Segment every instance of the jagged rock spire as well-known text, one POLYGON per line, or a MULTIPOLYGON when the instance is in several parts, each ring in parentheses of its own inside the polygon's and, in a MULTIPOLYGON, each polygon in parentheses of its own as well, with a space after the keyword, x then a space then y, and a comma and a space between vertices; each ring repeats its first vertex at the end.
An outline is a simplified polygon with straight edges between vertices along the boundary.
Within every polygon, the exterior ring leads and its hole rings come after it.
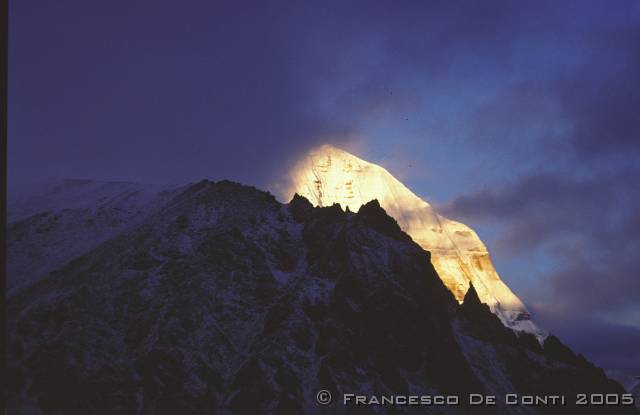
POLYGON ((295 193, 292 199, 289 204, 289 209, 291 213, 294 220, 298 222, 305 221, 311 214, 313 207, 309 200, 302 196, 297 193, 295 193))
POLYGON ((482 303, 473 284, 474 283, 470 283, 467 292, 464 297, 463 302, 464 306, 477 305, 482 304, 482 303))

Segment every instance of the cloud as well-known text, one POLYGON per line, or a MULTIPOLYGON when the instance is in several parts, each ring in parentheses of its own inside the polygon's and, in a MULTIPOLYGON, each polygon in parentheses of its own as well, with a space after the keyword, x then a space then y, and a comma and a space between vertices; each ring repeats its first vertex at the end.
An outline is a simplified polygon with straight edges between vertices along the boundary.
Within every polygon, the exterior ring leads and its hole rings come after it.
POLYGON ((634 253, 640 248, 640 219, 634 207, 640 203, 640 196, 635 179, 640 172, 637 168, 610 175, 576 179, 549 173, 525 176, 507 186, 492 190, 484 190, 457 198, 444 208, 445 214, 474 224, 488 221, 502 225, 504 230, 498 238, 497 247, 514 255, 523 254, 530 255, 536 250, 543 250, 556 264, 555 271, 546 277, 552 297, 548 300, 566 305, 566 312, 575 313, 622 308, 631 303, 637 303, 640 296, 640 281, 637 277, 640 260, 634 253))
MULTIPOLYGON (((433 117, 424 114, 424 105, 442 107, 441 94, 453 96, 461 87, 473 91, 495 86, 496 77, 511 79, 530 63, 518 61, 521 49, 544 42, 565 29, 567 15, 579 16, 588 7, 558 6, 553 2, 537 2, 535 6, 504 1, 399 2, 331 2, 313 6, 292 2, 276 7, 196 0, 178 11, 164 0, 153 4, 152 13, 144 6, 129 7, 113 2, 94 9, 75 1, 54 11, 37 2, 18 4, 11 10, 13 23, 10 39, 10 182, 29 178, 74 176, 151 181, 186 181, 204 177, 233 179, 264 186, 306 149, 326 141, 343 146, 362 134, 363 128, 384 114, 416 114, 411 118, 433 123, 433 117), (116 34, 111 29, 115 21, 119 26, 116 34)), ((490 103, 477 117, 506 127, 515 115, 490 103)), ((532 89, 524 81, 519 92, 511 92, 513 102, 525 102, 532 89)), ((562 102, 569 109, 582 100, 565 88, 562 102)), ((629 35, 614 33, 609 44, 632 46, 629 35)), ((520 114, 532 114, 543 105, 517 106, 520 114)), ((581 108, 582 113, 593 114, 592 108, 581 108)), ((469 130, 481 127, 470 122, 469 130)), ((497 131, 487 135, 505 135, 497 131)))
POLYGON ((355 128, 348 122, 327 119, 316 107, 314 79, 322 76, 332 51, 307 48, 311 34, 324 31, 322 20, 313 17, 310 10, 282 9, 259 6, 245 7, 229 2, 196 2, 178 9, 167 3, 155 2, 150 9, 113 3, 96 10, 78 4, 53 10, 38 4, 21 4, 12 9, 11 71, 9 104, 10 126, 10 179, 14 181, 29 178, 78 177, 169 182, 182 182, 206 177, 217 179, 228 178, 261 185, 292 156, 328 139, 347 141, 355 128), (295 19, 297 12, 303 13, 304 22, 295 19))
MULTIPOLYGON (((572 6, 544 8, 544 31, 536 31, 534 42, 522 29, 502 34, 513 35, 513 47, 506 55, 500 55, 505 61, 501 81, 492 84, 484 99, 471 105, 464 114, 463 130, 468 142, 476 148, 491 153, 508 152, 517 165, 551 170, 554 166, 587 169, 600 168, 612 159, 627 161, 631 155, 640 156, 640 120, 636 114, 640 101, 640 52, 637 47, 640 37, 640 15, 637 3, 624 3, 624 7, 607 13, 600 2, 585 2, 585 10, 575 10, 572 6)), ((529 19, 537 22, 541 14, 534 11, 529 19)))
MULTIPOLYGON (((602 314, 624 318, 627 309, 640 305, 640 280, 637 276, 640 261, 635 253, 640 247, 640 231, 637 207, 640 203, 640 188, 636 178, 640 176, 640 119, 636 115, 640 102, 640 53, 636 46, 640 38, 640 27, 637 18, 608 15, 597 21, 587 11, 567 25, 568 31, 554 25, 548 33, 560 44, 573 44, 562 57, 550 62, 534 62, 533 72, 522 71, 515 80, 503 83, 483 103, 470 109, 466 141, 481 152, 503 151, 511 155, 513 177, 505 183, 487 185, 455 198, 443 208, 446 214, 473 224, 485 223, 500 229, 495 248, 514 256, 541 253, 553 264, 539 283, 545 296, 544 303, 565 320, 588 321, 602 314)), ((534 55, 543 44, 541 40, 528 51, 534 55)), ((590 11, 597 9, 597 3, 589 3, 590 11)))
POLYGON ((630 152, 640 155, 640 120, 637 116, 637 109, 640 105, 640 53, 637 47, 640 37, 640 27, 637 23, 603 33, 594 43, 593 52, 593 60, 572 73, 572 77, 558 83, 558 93, 566 117, 572 121, 571 135, 576 149, 580 156, 596 158, 615 152, 630 152))
POLYGON ((501 241, 502 245, 516 252, 536 247, 548 238, 565 234, 568 230, 581 232, 585 230, 585 223, 597 227, 591 231, 596 232, 602 221, 608 221, 607 208, 611 210, 615 207, 617 194, 623 190, 618 186, 610 186, 619 180, 617 176, 580 179, 564 176, 560 173, 536 173, 522 177, 510 184, 499 188, 480 190, 472 194, 460 196, 447 205, 443 207, 445 213, 471 221, 509 222, 509 226, 501 241))

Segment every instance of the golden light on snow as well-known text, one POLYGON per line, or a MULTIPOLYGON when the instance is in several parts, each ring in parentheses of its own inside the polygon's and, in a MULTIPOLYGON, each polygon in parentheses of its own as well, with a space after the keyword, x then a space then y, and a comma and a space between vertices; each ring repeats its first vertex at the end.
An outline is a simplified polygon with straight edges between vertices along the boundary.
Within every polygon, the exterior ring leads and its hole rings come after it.
POLYGON ((429 203, 421 199, 383 168, 363 160, 341 149, 328 145, 324 145, 310 151, 292 170, 290 176, 291 186, 286 193, 287 201, 296 193, 305 197, 315 206, 328 206, 338 203, 342 208, 357 212, 361 205, 375 199, 421 247, 431 252, 432 263, 443 281, 458 301, 462 301, 470 283, 474 285, 481 300, 490 306, 506 325, 541 335, 541 331, 527 318, 528 314, 524 305, 502 281, 495 270, 486 247, 475 232, 466 225, 446 218, 436 213, 429 203))
POLYGON ((295 166, 291 174, 292 184, 287 196, 292 197, 296 192, 307 198, 317 206, 327 206, 338 202, 345 210, 348 206, 351 211, 357 211, 361 205, 373 199, 377 198, 383 206, 382 199, 390 203, 403 203, 405 210, 418 209, 422 206, 430 205, 416 197, 404 185, 396 181, 391 187, 388 178, 392 176, 383 168, 360 159, 344 151, 329 145, 324 145, 313 150, 295 166), (406 197, 408 193, 415 197, 406 197))

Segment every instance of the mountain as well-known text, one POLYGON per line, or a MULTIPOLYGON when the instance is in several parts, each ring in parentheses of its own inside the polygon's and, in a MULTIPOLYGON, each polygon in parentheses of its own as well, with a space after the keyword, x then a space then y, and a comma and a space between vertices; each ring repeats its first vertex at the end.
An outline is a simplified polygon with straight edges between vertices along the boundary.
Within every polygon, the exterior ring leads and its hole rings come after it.
POLYGON ((9 295, 39 280, 50 271, 63 265, 70 260, 88 251, 121 232, 132 224, 138 222, 169 198, 178 186, 152 185, 122 182, 103 182, 87 180, 64 180, 39 185, 9 197, 7 234, 9 239, 7 260, 7 288, 9 295))
POLYGON ((488 250, 475 232, 467 226, 438 214, 429 203, 421 199, 383 168, 363 160, 345 151, 329 145, 325 145, 312 150, 291 170, 290 177, 292 185, 288 191, 288 198, 297 193, 307 198, 316 206, 330 206, 336 203, 355 212, 362 205, 376 198, 388 214, 396 219, 401 228, 423 248, 431 253, 431 261, 441 279, 460 303, 472 282, 482 302, 486 303, 505 325, 515 330, 533 333, 541 340, 547 335, 531 321, 530 315, 523 303, 500 278, 491 260, 488 250))
MULTIPOLYGON (((551 335, 541 345, 531 333, 516 334, 500 322, 472 284, 460 304, 442 282, 430 261, 430 254, 413 241, 375 200, 363 205, 356 213, 343 211, 339 206, 315 207, 300 195, 284 206, 268 193, 235 183, 202 181, 150 199, 155 202, 113 234, 7 297, 6 413, 17 414, 276 414, 443 413, 560 414, 571 413, 636 414, 632 406, 574 406, 576 393, 623 394, 623 388, 551 335), (446 395, 460 397, 458 406, 343 406, 342 395, 348 393, 371 396, 446 395), (507 406, 503 400, 506 393, 567 395, 567 405, 507 406), (470 393, 496 395, 496 407, 468 405, 470 393), (319 389, 332 392, 335 402, 322 406, 316 400, 319 389)), ((54 233, 66 228, 47 227, 30 235, 33 246, 46 245, 54 233)), ((76 235, 91 234, 94 228, 81 215, 74 227, 76 235)), ((41 213, 10 223, 27 225, 41 213)), ((65 210, 57 203, 49 216, 65 210)))
POLYGON ((636 406, 640 409, 640 375, 632 375, 616 370, 607 370, 606 373, 608 377, 616 381, 622 385, 626 391, 633 395, 635 400, 636 406))

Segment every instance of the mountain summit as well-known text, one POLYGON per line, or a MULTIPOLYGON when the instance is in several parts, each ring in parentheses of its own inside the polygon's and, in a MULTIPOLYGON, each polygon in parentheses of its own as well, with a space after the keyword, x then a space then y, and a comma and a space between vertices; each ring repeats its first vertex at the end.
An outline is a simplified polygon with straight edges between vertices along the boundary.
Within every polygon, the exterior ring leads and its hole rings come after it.
POLYGON ((295 193, 303 196, 316 206, 330 206, 336 203, 354 212, 370 201, 376 199, 384 210, 397 221, 403 231, 410 235, 416 243, 431 253, 431 261, 442 281, 461 304, 472 282, 481 301, 489 306, 492 312, 498 316, 504 325, 517 331, 529 332, 542 339, 547 335, 531 321, 528 311, 522 302, 500 278, 491 260, 488 250, 475 231, 466 225, 449 219, 437 213, 429 203, 420 198, 382 167, 361 159, 343 150, 330 145, 324 145, 310 151, 291 171, 292 186, 287 197, 291 197, 295 193))

